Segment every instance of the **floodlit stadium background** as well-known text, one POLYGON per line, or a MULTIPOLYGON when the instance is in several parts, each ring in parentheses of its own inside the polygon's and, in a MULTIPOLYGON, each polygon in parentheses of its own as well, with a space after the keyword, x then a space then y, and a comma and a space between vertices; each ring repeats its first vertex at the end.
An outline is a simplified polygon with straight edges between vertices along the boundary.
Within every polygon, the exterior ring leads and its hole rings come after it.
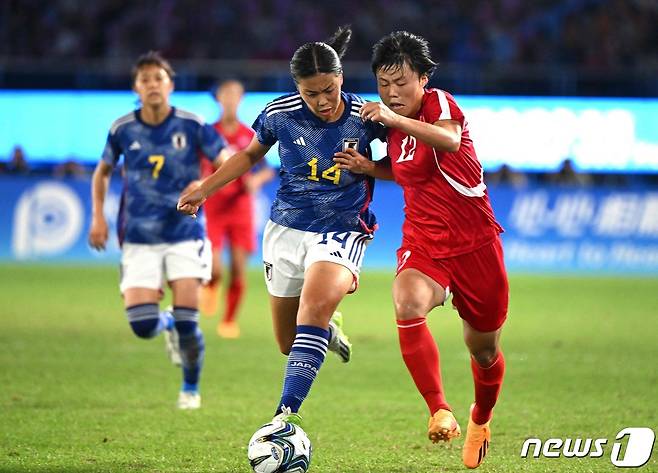
MULTIPOLYGON (((282 362, 272 337, 259 253, 253 255, 247 296, 240 317, 244 335, 233 344, 216 338, 214 318, 201 320, 207 342, 203 412, 198 416, 176 416, 172 405, 178 382, 157 343, 135 341, 126 325, 117 286, 119 251, 114 233, 106 253, 93 252, 86 243, 90 219, 90 179, 112 121, 137 106, 130 88, 130 68, 138 55, 150 49, 160 49, 178 72, 172 103, 214 121, 219 115, 211 92, 217 81, 237 77, 248 88, 240 115, 249 124, 270 99, 293 90, 287 61, 300 43, 327 38, 339 25, 352 24, 353 38, 344 61, 345 90, 377 100, 369 59, 371 44, 388 32, 403 28, 426 37, 440 66, 429 84, 452 92, 467 115, 497 218, 504 227, 505 256, 511 282, 510 317, 502 337, 509 369, 494 424, 494 444, 482 471, 613 471, 609 448, 621 428, 646 426, 658 432, 656 355, 658 318, 658 3, 646 0, 429 0, 309 1, 55 0, 5 0, 0 10, 0 257, 0 471, 50 471, 247 472, 245 441, 268 416, 280 390, 282 362), (528 438, 609 438, 603 458, 520 458, 521 445, 528 438), (28 168, 16 170, 11 160, 17 146, 24 151, 28 168)), ((426 414, 399 357, 390 291, 402 219, 402 193, 394 183, 377 182, 373 206, 381 226, 366 255, 361 289, 341 305, 356 351, 348 369, 329 359, 304 408, 308 431, 317 453, 312 472, 335 473, 458 471, 461 467, 458 447, 431 446, 424 437, 426 414)), ((434 310, 429 322, 439 342, 446 389, 464 428, 473 389, 459 320, 449 306, 434 310)), ((115 226, 122 180, 116 171, 105 206, 110 226, 115 226)), ((270 183, 257 198, 261 228, 277 184, 270 183)), ((657 452, 642 471, 658 471, 657 452)), ((276 151, 267 160, 277 166, 276 151)))

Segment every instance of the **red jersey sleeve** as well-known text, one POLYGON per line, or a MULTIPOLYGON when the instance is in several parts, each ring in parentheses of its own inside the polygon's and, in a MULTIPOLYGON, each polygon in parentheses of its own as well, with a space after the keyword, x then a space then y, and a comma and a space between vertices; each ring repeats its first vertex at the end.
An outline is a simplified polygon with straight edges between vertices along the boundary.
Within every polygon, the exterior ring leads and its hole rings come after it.
POLYGON ((451 94, 439 89, 429 89, 424 97, 425 101, 423 105, 423 109, 426 121, 430 123, 434 123, 439 120, 453 120, 458 121, 463 129, 464 125, 464 115, 451 94))

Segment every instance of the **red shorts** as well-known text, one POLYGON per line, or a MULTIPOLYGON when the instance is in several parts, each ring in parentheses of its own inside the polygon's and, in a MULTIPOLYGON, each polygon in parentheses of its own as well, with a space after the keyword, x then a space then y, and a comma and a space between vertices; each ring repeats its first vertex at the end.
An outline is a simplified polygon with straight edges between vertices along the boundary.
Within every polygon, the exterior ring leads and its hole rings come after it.
POLYGON ((220 218, 213 218, 213 216, 207 216, 207 233, 212 245, 213 251, 222 252, 224 241, 228 240, 229 247, 239 247, 250 253, 254 251, 256 246, 255 241, 256 237, 254 227, 253 218, 251 214, 237 216, 235 215, 225 215, 220 218))
POLYGON ((453 303, 461 318, 470 324, 475 330, 483 332, 495 331, 503 325, 507 317, 509 294, 509 287, 504 264, 502 242, 498 236, 494 241, 471 252, 453 257, 438 259, 431 258, 422 248, 404 242, 397 252, 398 264, 397 275, 403 270, 413 268, 430 277, 445 289, 449 289, 453 295, 453 303))

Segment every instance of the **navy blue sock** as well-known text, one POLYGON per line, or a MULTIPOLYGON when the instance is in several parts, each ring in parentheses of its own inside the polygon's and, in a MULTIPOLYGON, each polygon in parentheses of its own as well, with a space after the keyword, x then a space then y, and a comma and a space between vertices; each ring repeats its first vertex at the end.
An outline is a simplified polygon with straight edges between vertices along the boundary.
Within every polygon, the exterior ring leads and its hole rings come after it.
POLYGON ((152 338, 159 334, 162 330, 170 329, 173 323, 173 317, 167 312, 159 312, 157 304, 150 303, 136 305, 126 308, 126 314, 133 331, 139 338, 152 338))
POLYGON ((302 403, 307 396, 325 358, 328 346, 329 331, 319 327, 304 325, 297 325, 297 334, 288 357, 283 389, 280 401, 275 415, 281 413, 283 408, 289 408, 293 413, 298 411, 302 403))
POLYGON ((198 324, 199 313, 197 309, 181 307, 174 307, 173 314, 175 321, 175 326, 179 336, 180 348, 182 361, 183 377, 183 390, 193 392, 198 391, 198 386, 200 374, 202 368, 205 348, 203 336, 198 324))

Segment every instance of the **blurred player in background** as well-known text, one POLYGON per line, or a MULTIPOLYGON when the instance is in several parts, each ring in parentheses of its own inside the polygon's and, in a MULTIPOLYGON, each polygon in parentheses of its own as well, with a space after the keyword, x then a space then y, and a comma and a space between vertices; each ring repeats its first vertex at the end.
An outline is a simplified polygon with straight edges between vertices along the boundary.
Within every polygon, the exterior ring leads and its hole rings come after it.
POLYGON ((364 120, 379 122, 388 127, 387 156, 376 164, 352 150, 337 154, 336 160, 343 168, 385 179, 394 179, 403 187, 405 204, 402 244, 398 251, 398 266, 393 292, 401 352, 406 365, 430 412, 428 435, 433 442, 447 441, 460 435, 460 428, 444 395, 440 372, 438 348, 426 323, 426 316, 433 308, 443 304, 452 291, 454 305, 463 321, 464 339, 471 355, 471 365, 475 388, 475 402, 472 406, 462 455, 464 464, 470 468, 479 467, 487 452, 491 436, 489 424, 501 387, 505 369, 505 362, 499 343, 501 328, 507 316, 508 284, 499 234, 503 230, 495 220, 465 117, 452 96, 443 90, 425 88, 436 65, 431 58, 427 42, 422 38, 403 31, 393 33, 381 39, 373 49, 372 69, 376 76, 379 94, 383 102, 367 102, 359 111, 364 120))
POLYGON ((198 293, 200 281, 210 279, 211 253, 209 242, 205 239, 202 219, 194 219, 175 211, 179 193, 198 181, 200 172, 199 155, 218 157, 225 143, 213 128, 195 114, 171 107, 169 97, 174 87, 174 72, 168 62, 155 52, 149 52, 138 59, 133 69, 133 87, 141 102, 141 108, 122 116, 112 124, 101 160, 96 167, 92 181, 92 222, 89 235, 90 245, 98 250, 104 249, 108 238, 108 226, 102 210, 112 171, 122 154, 124 182, 118 232, 122 250, 120 287, 129 323, 136 336, 147 339, 164 332, 170 358, 174 364, 182 364, 183 382, 177 405, 180 409, 197 409, 201 401, 198 386, 204 351, 204 340, 198 325, 198 293), (173 310, 159 312, 159 302, 164 281, 168 282, 173 294, 173 310))
MULTIPOLYGON (((249 255, 255 248, 254 207, 254 195, 262 186, 274 177, 274 171, 265 164, 257 171, 244 174, 217 191, 213 196, 207 199, 204 205, 208 235, 212 245, 213 258, 211 279, 208 284, 202 286, 200 297, 200 309, 203 314, 211 316, 218 312, 218 290, 221 282, 222 266, 221 259, 224 241, 228 241, 228 248, 230 252, 230 271, 223 317, 217 327, 217 333, 223 338, 238 338, 240 331, 236 317, 246 285, 245 273, 249 255)), ((212 126, 220 133, 227 143, 227 154, 232 155, 248 146, 254 135, 253 130, 238 120, 237 112, 244 92, 242 84, 234 79, 219 84, 216 90, 215 97, 222 110, 221 118, 212 126)), ((202 164, 202 176, 206 177, 214 172, 215 168, 212 163, 204 160, 202 164)))
POLYGON ((269 292, 275 336, 282 352, 288 356, 282 396, 274 416, 299 423, 298 410, 306 397, 329 349, 336 352, 345 363, 351 358, 351 347, 341 331, 342 317, 335 310, 344 296, 356 290, 364 253, 376 227, 375 215, 369 209, 372 192, 372 179, 340 170, 332 160, 334 153, 353 146, 362 154, 369 155, 369 142, 384 137, 384 127, 371 121, 364 123, 358 113, 363 101, 359 96, 342 92, 343 75, 341 61, 351 35, 350 28, 340 28, 329 41, 308 43, 300 47, 293 56, 290 66, 298 91, 272 101, 252 125, 257 134, 247 149, 232 157, 197 189, 182 195, 179 202, 180 211, 193 214, 215 190, 248 171, 278 140, 281 163, 281 181, 263 237, 263 252, 266 284, 269 292))

